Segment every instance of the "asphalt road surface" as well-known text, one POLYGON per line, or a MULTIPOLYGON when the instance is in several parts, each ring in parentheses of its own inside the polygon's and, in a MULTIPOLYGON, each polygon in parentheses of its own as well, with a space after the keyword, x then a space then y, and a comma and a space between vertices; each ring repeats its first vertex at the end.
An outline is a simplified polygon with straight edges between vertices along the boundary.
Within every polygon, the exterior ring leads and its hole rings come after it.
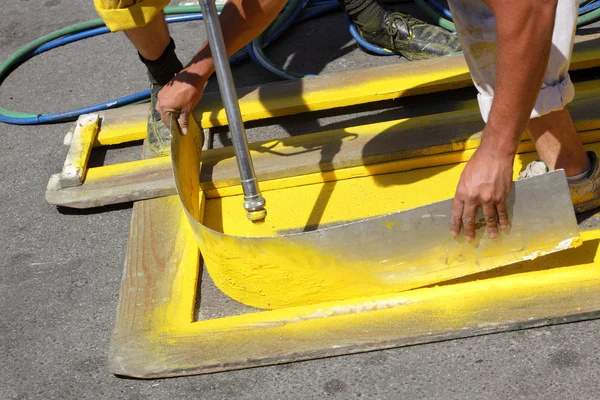
MULTIPOLYGON (((45 202, 44 193, 49 176, 61 170, 67 150, 61 142, 71 123, 29 127, 0 124, 0 399, 307 399, 320 398, 343 399, 359 398, 374 399, 595 399, 599 397, 600 337, 598 320, 282 365, 199 376, 149 381, 118 378, 107 372, 107 357, 116 313, 132 204, 84 212, 60 209, 45 202)), ((17 69, 0 88, 0 105, 13 110, 48 113, 62 111, 106 100, 147 88, 146 75, 133 49, 121 33, 85 40, 36 57, 17 69)), ((269 50, 275 61, 295 70, 318 74, 399 62, 397 57, 373 57, 359 51, 348 35, 341 12, 301 25, 269 50)), ((45 33, 96 17, 91 0, 4 0, 0 13, 0 59, 4 60, 22 46, 45 33)), ((346 117, 323 115, 304 123, 283 122, 248 130, 251 141, 340 125, 346 117)), ((201 22, 176 25, 172 30, 180 57, 186 62, 205 37, 201 22)), ((274 76, 250 63, 235 68, 236 85, 243 86, 278 80, 274 76)), ((131 159, 139 154, 139 147, 116 147, 94 157, 107 164, 131 159)), ((353 111, 364 121, 379 118, 383 111, 366 108, 353 111)), ((403 107, 393 106, 386 114, 415 103, 406 102, 403 107)))

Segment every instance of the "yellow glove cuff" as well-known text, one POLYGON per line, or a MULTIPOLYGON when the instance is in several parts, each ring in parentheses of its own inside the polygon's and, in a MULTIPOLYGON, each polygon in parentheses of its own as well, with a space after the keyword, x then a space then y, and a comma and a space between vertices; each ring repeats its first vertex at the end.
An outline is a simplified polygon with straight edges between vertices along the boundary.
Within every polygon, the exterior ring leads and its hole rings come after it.
MULTIPOLYGON (((134 4, 127 6, 122 6, 127 1, 120 1, 121 8, 109 8, 105 4, 105 0, 94 0, 94 5, 100 17, 105 23, 111 32, 127 30, 142 27, 146 25, 156 17, 168 4, 170 0, 142 0, 134 4)), ((133 3, 131 0, 128 2, 133 3)))

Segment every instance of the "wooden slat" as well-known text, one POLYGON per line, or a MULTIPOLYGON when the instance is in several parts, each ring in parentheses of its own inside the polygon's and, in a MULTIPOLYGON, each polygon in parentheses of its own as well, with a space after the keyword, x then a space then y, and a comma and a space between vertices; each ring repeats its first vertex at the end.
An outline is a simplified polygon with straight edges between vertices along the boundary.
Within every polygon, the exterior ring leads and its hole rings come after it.
POLYGON ((177 310, 172 312, 171 317, 175 315, 187 322, 191 320, 194 310, 194 303, 199 261, 199 251, 192 236, 180 233, 186 230, 186 221, 182 219, 181 206, 178 197, 164 197, 164 198, 141 201, 134 204, 129 234, 127 253, 112 344, 111 358, 120 359, 140 351, 139 346, 152 346, 151 339, 154 333, 164 328, 163 321, 156 315, 173 306, 176 301, 177 310), (190 296, 181 298, 181 293, 174 293, 171 286, 179 269, 190 263, 194 266, 186 269, 190 296), (141 336, 144 340, 138 341, 136 336, 141 336))
MULTIPOLYGON (((287 138, 274 141, 251 143, 250 147, 255 168, 262 190, 274 187, 267 182, 292 176, 316 174, 315 179, 325 179, 319 173, 364 165, 368 165, 462 151, 475 148, 479 142, 479 131, 484 127, 474 102, 469 102, 470 107, 447 113, 379 123, 287 138)), ((91 168, 83 185, 71 188, 61 188, 55 176, 51 179, 46 192, 46 200, 52 204, 80 208, 85 208, 175 194, 169 156, 156 159, 137 161, 110 166, 91 168)), ((232 147, 203 151, 202 184, 208 198, 240 193, 238 170, 232 147)), ((596 133, 600 126, 597 111, 600 94, 597 81, 577 84, 577 97, 570 107, 577 128, 586 143, 599 140, 596 133)), ((523 151, 532 151, 529 144, 523 151)), ((440 158, 439 163, 447 162, 440 158)))
MULTIPOLYGON (((324 110, 441 91, 472 86, 472 81, 462 54, 429 60, 342 72, 294 81, 281 82, 255 87, 239 88, 238 92, 243 121, 248 121, 312 111, 324 110)), ((103 124, 97 140, 97 145, 106 145, 144 139, 146 132, 147 104, 102 112, 103 124)), ((600 66, 600 33, 583 36, 577 36, 570 69, 577 70, 600 66)), ((227 121, 218 92, 206 93, 193 115, 203 128, 226 125, 227 121)))
POLYGON ((70 147, 62 171, 59 176, 59 183, 61 188, 77 186, 81 185, 85 178, 88 167, 88 162, 92 149, 93 144, 97 136, 99 119, 98 114, 86 114, 79 117, 78 119, 70 141, 70 147))

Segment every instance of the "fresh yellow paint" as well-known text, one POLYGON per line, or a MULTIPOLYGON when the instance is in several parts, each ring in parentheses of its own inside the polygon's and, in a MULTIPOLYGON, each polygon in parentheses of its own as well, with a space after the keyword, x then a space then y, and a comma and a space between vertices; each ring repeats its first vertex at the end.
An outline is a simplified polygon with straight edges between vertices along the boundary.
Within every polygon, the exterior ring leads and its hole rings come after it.
MULTIPOLYGON (((422 274, 412 273, 406 282, 399 277, 403 270, 388 270, 385 265, 353 265, 350 260, 341 261, 339 257, 330 257, 320 248, 298 248, 284 240, 254 243, 255 248, 242 247, 233 236, 270 237, 302 231, 306 228, 325 227, 401 211, 453 197, 462 170, 473 151, 469 150, 454 155, 463 162, 394 172, 395 163, 377 166, 379 174, 339 180, 338 174, 344 174, 344 170, 327 173, 333 179, 323 183, 300 185, 279 185, 285 189, 264 191, 268 213, 264 223, 252 223, 246 220, 241 196, 206 199, 204 225, 213 230, 223 232, 225 236, 201 232, 199 242, 207 268, 214 282, 224 293, 245 304, 261 308, 277 308, 388 293, 450 279, 461 274, 449 268, 438 272, 427 269, 440 261, 425 259, 417 263, 422 274)), ((515 178, 525 165, 536 158, 536 153, 524 153, 517 156, 514 170, 515 178)), ((465 275, 477 271, 476 266, 462 266, 465 275)), ((587 148, 600 152, 600 143, 594 143, 587 148)), ((505 263, 514 262, 514 254, 507 254, 505 263)), ((434 163, 433 157, 423 157, 422 161, 434 163)), ((432 252, 432 257, 438 257, 437 252, 432 252)), ((494 246, 491 241, 484 246, 494 246)))
POLYGON ((168 157, 158 157, 160 158, 146 159, 98 167, 90 168, 89 167, 86 182, 91 182, 97 180, 104 180, 112 178, 116 178, 121 175, 133 174, 141 172, 155 169, 159 170, 163 169, 165 165, 170 165, 170 161, 168 157))
MULTIPOLYGON (((177 238, 175 247, 170 239, 167 246, 153 254, 136 254, 132 257, 153 260, 149 265, 130 260, 123 277, 136 277, 122 288, 117 324, 111 347, 110 371, 120 375, 144 378, 155 378, 206 373, 410 345, 495 332, 597 317, 600 306, 600 279, 599 230, 581 232, 584 243, 581 247, 532 261, 501 268, 444 285, 398 293, 349 299, 261 312, 252 312, 215 319, 196 321, 193 315, 194 305, 198 300, 196 290, 201 269, 197 252, 184 242, 194 242, 182 209, 177 213, 178 197, 158 199, 155 210, 165 209, 164 220, 152 220, 177 238)), ((148 221, 135 227, 146 232, 156 228, 148 221)), ((153 237, 147 237, 155 245, 160 247, 153 237)))
MULTIPOLYGON (((244 93, 239 100, 240 109, 244 122, 267 118, 355 105, 470 86, 472 81, 462 55, 457 55, 428 61, 423 63, 419 62, 351 71, 300 80, 292 85, 288 82, 277 84, 282 87, 276 98, 265 98, 262 88, 239 90, 244 93)), ((99 133, 97 143, 104 145, 121 143, 143 139, 146 131, 146 108, 137 119, 125 122, 105 123, 99 133)), ((194 115, 202 128, 208 128, 227 125, 226 115, 219 97, 207 95, 199 105, 194 115)), ((600 48, 588 46, 579 50, 576 44, 570 69, 575 70, 599 66, 600 48)), ((580 91, 590 89, 593 83, 576 83, 576 91, 580 97, 580 91)), ((585 40, 594 41, 593 37, 587 36, 585 40)), ((464 107, 471 106, 465 102, 464 107)))
MULTIPOLYGON (((461 172, 474 150, 419 158, 412 160, 412 165, 405 165, 404 160, 370 167, 359 167, 323 173, 327 178, 317 183, 289 185, 282 182, 272 182, 280 189, 263 191, 267 203, 268 215, 264 223, 250 223, 244 220, 245 212, 241 206, 243 199, 242 195, 229 196, 220 198, 209 198, 206 203, 204 224, 209 228, 229 235, 244 236, 273 236, 282 231, 300 230, 306 226, 318 225, 325 226, 345 221, 351 221, 396 212, 453 197, 461 172), (326 196, 327 202, 319 201, 326 196), (442 161, 434 167, 436 161, 442 161)), ((535 152, 517 154, 514 166, 514 177, 516 178, 525 165, 538 157, 535 152)), ((597 151, 600 155, 600 142, 586 145, 587 149, 597 151)), ((298 181, 301 177, 286 178, 298 181)))
MULTIPOLYGON (((184 337, 230 331, 244 331, 257 328, 271 328, 288 326, 292 329, 318 331, 330 325, 323 320, 330 319, 333 324, 358 324, 368 318, 378 321, 390 318, 404 318, 411 315, 429 315, 433 308, 440 320, 433 319, 434 325, 451 329, 447 324, 450 319, 458 327, 468 324, 474 310, 486 308, 486 304, 502 299, 503 304, 509 308, 531 297, 546 297, 550 300, 571 290, 582 292, 593 290, 590 295, 597 296, 596 290, 599 283, 600 254, 598 250, 600 242, 600 230, 582 231, 583 246, 534 260, 511 265, 465 278, 460 282, 397 293, 335 301, 246 314, 204 321, 194 322, 189 313, 195 299, 195 282, 198 272, 198 259, 185 257, 179 263, 179 272, 172 286, 172 292, 179 294, 168 308, 148 317, 155 322, 156 336, 160 338, 161 332, 169 331, 171 335, 184 337)), ((192 235, 183 218, 180 227, 185 234, 192 235)), ((548 302, 548 307, 557 307, 558 304, 548 302)))
POLYGON ((106 146, 119 144, 142 140, 146 139, 147 133, 147 118, 103 125, 99 134, 94 143, 94 146, 106 146))

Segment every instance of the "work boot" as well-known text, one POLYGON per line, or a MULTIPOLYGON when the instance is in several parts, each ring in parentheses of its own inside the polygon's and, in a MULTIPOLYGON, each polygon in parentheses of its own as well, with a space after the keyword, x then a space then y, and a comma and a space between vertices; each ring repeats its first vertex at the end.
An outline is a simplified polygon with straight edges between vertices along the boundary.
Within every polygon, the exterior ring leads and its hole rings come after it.
POLYGON ((457 36, 442 28, 428 24, 409 15, 398 12, 394 12, 386 11, 383 23, 378 31, 372 31, 356 27, 361 36, 371 43, 398 53, 411 61, 434 58, 451 54, 461 51, 461 47, 457 36))
MULTIPOLYGON (((591 163, 591 167, 588 176, 573 183, 569 183, 571 197, 574 207, 576 213, 582 213, 600 207, 600 170, 597 156, 595 152, 589 151, 587 153, 591 163)), ((518 175, 520 179, 536 176, 548 172, 548 167, 541 161, 534 161, 527 165, 526 169, 518 175)))
POLYGON ((379 0, 338 0, 341 6, 347 13, 360 35, 366 40, 371 43, 400 54, 409 60, 418 60, 432 58, 452 54, 461 50, 458 38, 450 32, 439 27, 427 24, 406 14, 386 10, 381 4, 379 0))
POLYGON ((175 52, 176 47, 173 38, 169 43, 159 58, 155 60, 148 60, 138 53, 139 57, 143 64, 147 66, 148 75, 151 85, 151 101, 148 114, 147 131, 147 143, 149 148, 155 156, 164 156, 170 154, 170 131, 162 122, 159 114, 156 110, 157 94, 183 67, 175 52))
POLYGON ((147 129, 147 141, 148 147, 156 157, 170 155, 170 146, 171 142, 170 131, 162 121, 159 113, 156 109, 156 105, 158 92, 163 88, 157 84, 151 84, 151 100, 148 114, 147 129))

